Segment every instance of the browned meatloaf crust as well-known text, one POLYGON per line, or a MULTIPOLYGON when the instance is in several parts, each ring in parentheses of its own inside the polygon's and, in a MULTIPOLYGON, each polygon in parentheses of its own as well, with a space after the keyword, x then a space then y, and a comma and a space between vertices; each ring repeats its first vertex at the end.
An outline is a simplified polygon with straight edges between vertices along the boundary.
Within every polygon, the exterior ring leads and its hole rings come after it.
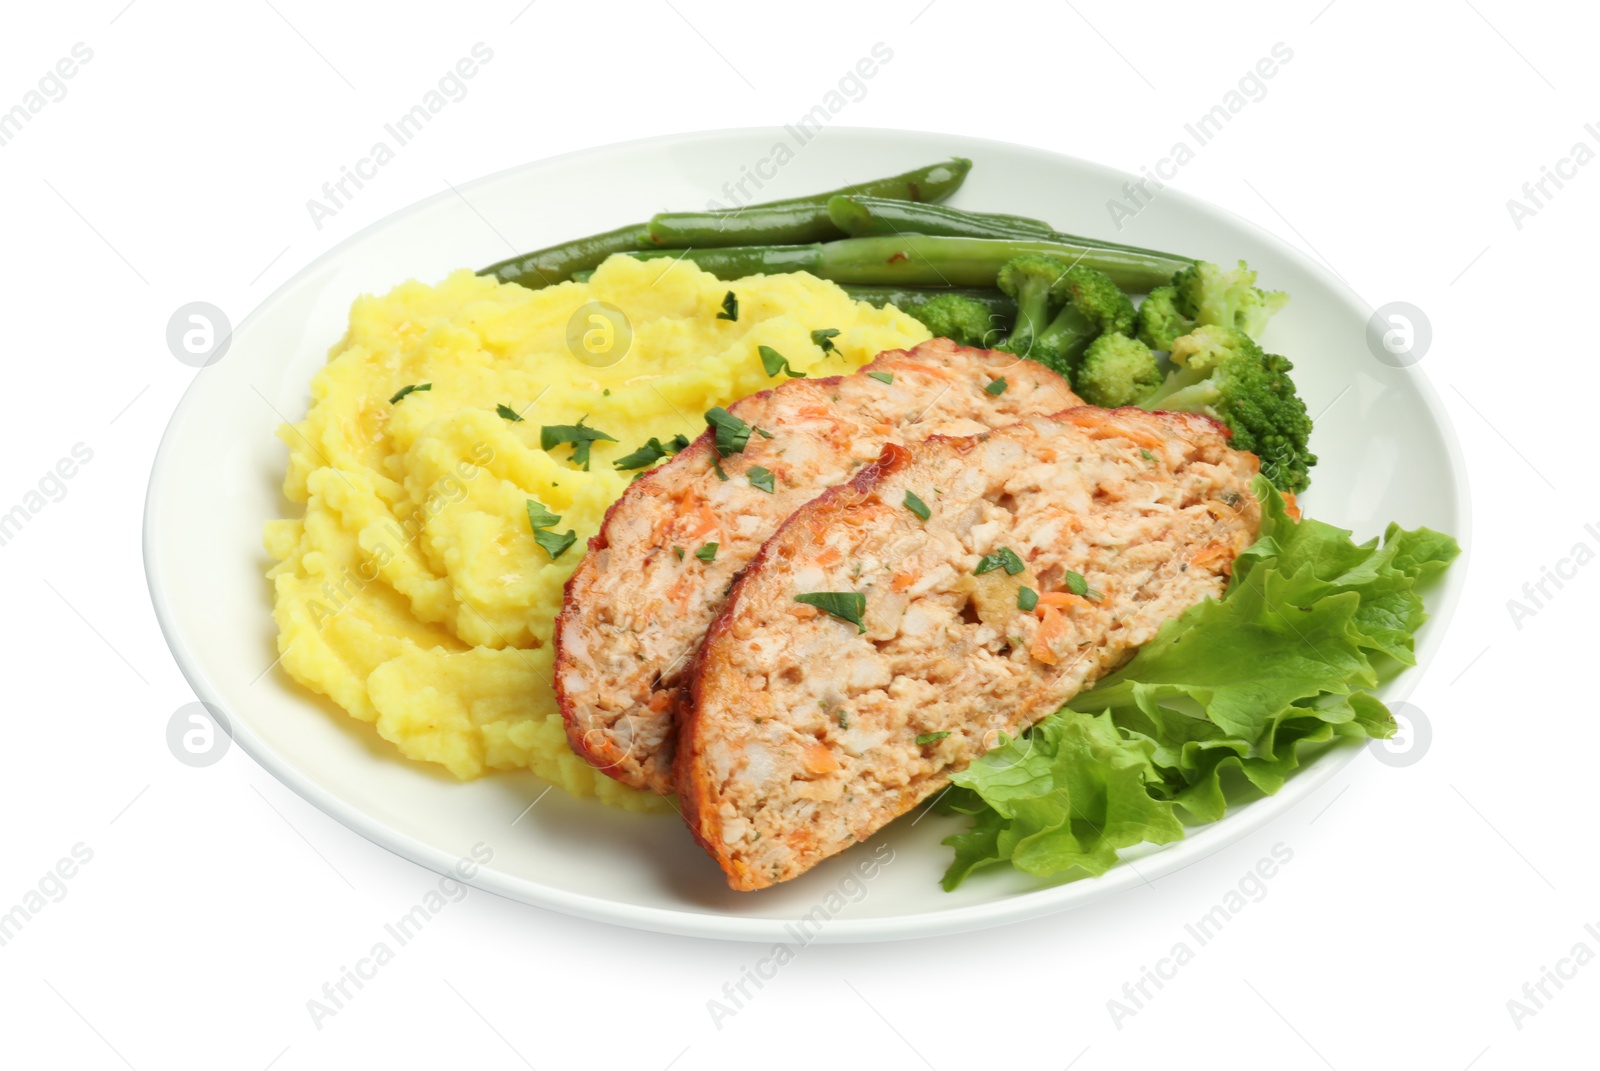
POLYGON ((877 463, 793 513, 748 567, 704 640, 692 675, 692 703, 681 720, 676 775, 684 817, 736 889, 755 889, 788 879, 870 835, 947 784, 950 775, 997 743, 1000 734, 1016 735, 1124 661, 1166 621, 1203 598, 1223 594, 1234 557, 1256 537, 1260 508, 1248 485, 1258 469, 1256 456, 1228 448, 1225 429, 1202 416, 1082 407, 967 438, 942 438, 885 450, 877 463), (864 628, 795 598, 820 592, 859 593, 865 597, 864 628), (986 555, 1016 554, 1013 562, 974 575, 986 555), (1022 585, 1040 594, 1035 611, 1018 608, 1022 585), (905 505, 908 492, 928 505, 927 521, 905 505))
POLYGON ((885 443, 922 439, 934 434, 964 435, 1080 403, 1063 378, 1038 363, 937 339, 905 351, 887 351, 853 375, 823 379, 793 379, 731 405, 732 414, 772 435, 752 434, 744 450, 721 460, 719 477, 710 433, 632 484, 610 511, 569 583, 556 628, 554 687, 572 745, 587 760, 620 782, 670 793, 675 707, 688 664, 735 576, 790 512, 874 460, 885 443), (748 474, 757 466, 772 472, 772 491, 753 486, 748 474), (715 542, 715 558, 706 562, 695 553, 715 542))

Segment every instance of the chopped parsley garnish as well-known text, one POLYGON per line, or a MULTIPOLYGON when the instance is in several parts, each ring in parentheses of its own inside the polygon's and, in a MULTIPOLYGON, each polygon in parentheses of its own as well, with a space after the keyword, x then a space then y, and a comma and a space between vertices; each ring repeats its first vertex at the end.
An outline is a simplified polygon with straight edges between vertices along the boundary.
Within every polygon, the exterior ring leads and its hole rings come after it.
POLYGON ((389 400, 391 405, 395 404, 413 392, 431 390, 432 386, 431 382, 426 383, 407 385, 399 389, 389 400))
POLYGON ((546 506, 534 499, 526 499, 526 507, 531 529, 536 531, 542 528, 552 527, 560 523, 561 517, 552 513, 546 506))
POLYGON ((716 319, 732 321, 737 321, 739 317, 739 305, 738 300, 734 292, 730 290, 725 295, 721 303, 721 311, 716 315, 716 319))
POLYGON ((561 517, 552 513, 546 506, 534 499, 526 499, 526 508, 535 541, 554 561, 573 545, 577 538, 574 529, 562 534, 549 530, 561 521, 561 517))
POLYGON ((714 560, 720 545, 716 542, 707 542, 695 551, 695 556, 698 560, 708 563, 714 560))
POLYGON ((806 373, 794 370, 784 356, 774 349, 764 345, 757 347, 764 370, 769 377, 775 377, 781 372, 792 378, 806 378, 806 373))
POLYGON ((841 729, 849 729, 849 720, 848 711, 841 707, 836 713, 836 719, 838 724, 841 729))
POLYGON ((997 396, 1005 392, 1008 386, 1006 379, 1003 376, 990 382, 985 388, 985 393, 993 396, 997 396))
POLYGON ((1025 570, 1025 564, 1015 552, 1006 547, 1001 547, 996 550, 983 556, 973 571, 973 575, 982 575, 997 568, 1003 568, 1008 575, 1016 576, 1025 570))
POLYGON ((915 739, 916 744, 920 746, 937 743, 951 735, 949 731, 939 731, 917 735, 915 739))
POLYGON ((1038 593, 1027 586, 1021 586, 1018 591, 1017 604, 1018 609, 1027 612, 1033 611, 1038 603, 1038 593))
POLYGON ((591 448, 595 441, 617 442, 615 438, 597 429, 586 427, 583 422, 582 417, 576 425, 541 426, 541 448, 548 451, 561 444, 572 444, 571 460, 585 471, 589 470, 591 448))
POLYGON ((840 329, 827 328, 810 331, 810 336, 813 342, 821 349, 824 354, 838 352, 836 347, 832 340, 840 334, 840 329))
MULTIPOLYGON (((732 454, 742 452, 745 448, 752 432, 758 430, 721 407, 715 407, 705 413, 705 420, 715 431, 714 442, 717 454, 724 458, 732 454)), ((764 437, 771 438, 770 433, 762 432, 764 437)))
POLYGON ((685 555, 684 548, 675 544, 672 548, 678 560, 682 561, 685 555))
POLYGON ((496 409, 497 414, 508 421, 515 422, 523 422, 524 418, 513 409, 503 404, 497 404, 496 409))
POLYGON ((769 470, 760 466, 752 466, 747 472, 747 476, 751 485, 770 494, 775 493, 774 474, 769 470))
POLYGON ((541 529, 534 532, 534 538, 537 544, 545 550, 552 560, 558 559, 576 540, 575 530, 570 530, 563 534, 559 534, 553 531, 541 529))
POLYGON ((873 371, 865 373, 868 377, 879 381, 887 385, 892 384, 894 377, 893 373, 873 371))
POLYGON ((931 512, 926 503, 912 491, 906 490, 902 505, 924 521, 930 520, 931 512))
POLYGON ((1152 461, 1156 460, 1155 456, 1147 449, 1142 449, 1138 452, 1145 460, 1152 461))
POLYGON ((643 468, 668 455, 677 453, 689 445, 689 440, 680 433, 664 446, 657 437, 652 437, 643 445, 634 451, 614 461, 615 469, 626 470, 643 468))
POLYGON ((712 466, 713 470, 720 481, 726 482, 729 478, 726 473, 722 468, 720 464, 720 459, 713 457, 712 466))
POLYGON ((1082 575, 1072 570, 1067 570, 1065 574, 1066 585, 1071 594, 1097 601, 1102 598, 1101 593, 1090 588, 1082 575))
POLYGON ((794 597, 797 602, 813 606, 833 616, 857 626, 860 633, 866 632, 863 622, 866 600, 863 594, 855 592, 818 592, 798 594, 794 597))

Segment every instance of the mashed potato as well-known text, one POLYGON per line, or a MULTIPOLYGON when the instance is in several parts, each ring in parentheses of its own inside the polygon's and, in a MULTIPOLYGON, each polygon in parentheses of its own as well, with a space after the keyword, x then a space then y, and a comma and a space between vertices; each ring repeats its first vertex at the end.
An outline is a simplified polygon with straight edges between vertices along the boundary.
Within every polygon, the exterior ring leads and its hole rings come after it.
POLYGON ((412 759, 441 764, 461 780, 495 769, 526 768, 569 791, 637 810, 666 807, 661 798, 622 786, 589 767, 568 748, 551 687, 552 634, 565 583, 608 507, 632 478, 611 463, 649 440, 700 433, 705 411, 772 385, 756 349, 768 345, 813 377, 851 371, 885 349, 908 346, 929 337, 923 326, 899 311, 853 302, 834 285, 801 273, 722 282, 690 265, 612 257, 584 284, 566 283, 536 292, 458 271, 436 287, 410 281, 381 297, 363 296, 352 307, 348 332, 311 384, 312 402, 305 420, 278 433, 291 451, 283 490, 304 517, 270 522, 266 531, 282 667, 301 684, 330 698, 412 759), (593 300, 623 311, 634 333, 627 355, 608 367, 576 358, 566 339, 575 313, 593 300), (542 450, 540 427, 577 422, 620 440, 594 442, 589 472, 572 463, 570 444, 542 450), (526 507, 531 498, 562 517, 555 531, 575 530, 578 542, 554 560, 534 540, 526 507), (838 328, 835 354, 823 354, 810 332, 838 328), (716 318, 730 288, 738 297, 738 320, 716 318), (500 405, 525 417, 519 423, 499 414, 500 405), (430 384, 391 402, 401 388, 430 384))

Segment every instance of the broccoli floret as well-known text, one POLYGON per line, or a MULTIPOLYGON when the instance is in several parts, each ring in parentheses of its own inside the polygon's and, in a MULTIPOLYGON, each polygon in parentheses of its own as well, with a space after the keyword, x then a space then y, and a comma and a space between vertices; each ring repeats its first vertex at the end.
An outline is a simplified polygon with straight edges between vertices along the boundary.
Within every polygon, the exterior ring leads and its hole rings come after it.
POLYGON ((989 309, 982 303, 964 295, 944 294, 909 308, 908 313, 927 327, 933 336, 947 338, 963 346, 983 346, 995 332, 989 309))
POLYGON ((1155 350, 1170 351, 1175 339, 1189 332, 1195 325, 1193 320, 1180 312, 1177 306, 1177 289, 1172 286, 1162 286, 1151 291, 1140 306, 1137 315, 1137 337, 1148 346, 1155 350))
POLYGON ((1174 340, 1201 325, 1231 327, 1254 339, 1258 338, 1272 316, 1288 304, 1288 294, 1277 291, 1264 291, 1254 286, 1256 275, 1242 260, 1235 269, 1225 269, 1207 262, 1199 262, 1175 274, 1171 286, 1155 288, 1146 298, 1138 311, 1138 338, 1156 350, 1170 350, 1174 340))
POLYGON ((1052 295, 1059 308, 1055 316, 1034 340, 1029 356, 1069 376, 1074 376, 1090 344, 1102 335, 1110 333, 1129 335, 1133 332, 1136 313, 1132 302, 1104 272, 1079 265, 1067 269, 1052 287, 1052 295))
POLYGON ((1050 323, 1050 315, 1055 303, 1053 288, 1069 269, 1065 263, 1051 256, 1040 254, 1024 254, 1006 262, 998 274, 997 287, 1017 302, 1018 312, 1014 328, 1003 349, 1022 355, 1028 354, 1036 337, 1050 323))
POLYGON ((1176 310, 1197 324, 1230 327, 1243 332, 1253 338, 1257 338, 1272 315, 1287 303, 1289 297, 1281 292, 1264 292, 1255 287, 1256 273, 1241 260, 1234 269, 1224 269, 1217 265, 1201 261, 1173 275, 1176 310))
POLYGON ((1282 291, 1264 291, 1252 286, 1241 298, 1235 311, 1235 327, 1254 339, 1258 339, 1271 317, 1289 304, 1289 295, 1282 291))
POLYGON ((1246 335, 1234 329, 1211 325, 1200 325, 1174 340, 1170 348, 1170 360, 1184 375, 1169 378, 1168 389, 1183 389, 1185 384, 1177 382, 1184 379, 1189 384, 1198 383, 1226 358, 1238 355, 1261 354, 1260 346, 1246 335))
POLYGON ((1072 381, 1073 389, 1089 404, 1106 408, 1133 405, 1152 393, 1164 380, 1152 350, 1141 342, 1122 333, 1112 332, 1101 335, 1090 344, 1072 381))
POLYGON ((1301 492, 1309 485, 1309 470, 1318 460, 1307 448, 1313 424, 1289 374, 1294 366, 1286 357, 1266 353, 1246 334, 1228 327, 1204 325, 1173 341, 1170 358, 1176 367, 1152 393, 1138 402, 1140 408, 1201 413, 1225 423, 1232 431, 1231 446, 1255 453, 1261 460, 1263 474, 1282 491, 1301 492))

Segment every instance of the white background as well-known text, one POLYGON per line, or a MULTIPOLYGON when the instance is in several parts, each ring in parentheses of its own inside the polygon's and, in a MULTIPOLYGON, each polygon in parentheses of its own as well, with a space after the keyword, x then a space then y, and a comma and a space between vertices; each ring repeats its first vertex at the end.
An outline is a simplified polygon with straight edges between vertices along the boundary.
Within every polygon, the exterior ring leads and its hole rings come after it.
POLYGON ((1069 4, 645 2, 623 8, 561 0, 441 4, 100 0, 8 8, 0 41, 0 109, 12 104, 79 41, 94 57, 0 154, 4 220, 4 420, 0 509, 11 507, 80 441, 95 455, 0 556, 7 611, 0 905, 10 906, 81 841, 94 857, 0 954, 0 1061, 8 1066, 272 1068, 363 1066, 716 1068, 826 1066, 1081 1068, 1200 1066, 1502 1068, 1591 1065, 1600 966, 1590 964, 1519 1025, 1506 1004, 1581 941, 1600 954, 1600 870, 1590 849, 1595 747, 1592 619, 1600 568, 1585 567, 1519 628, 1506 603, 1581 542, 1600 547, 1592 452, 1591 310, 1600 167, 1584 168, 1518 229, 1505 202, 1590 135, 1595 25, 1574 5, 1433 3, 1069 4), (178 764, 163 739, 169 715, 193 698, 164 647, 143 583, 138 524, 149 464, 165 421, 193 375, 164 346, 168 315, 193 299, 219 304, 236 322, 302 265, 367 224, 452 184, 550 154, 670 131, 792 122, 878 40, 895 55, 838 123, 946 131, 1023 142, 1135 171, 1156 159, 1278 41, 1294 51, 1268 89, 1182 172, 1175 185, 1255 221, 1332 267, 1371 305, 1407 300, 1431 319, 1434 343, 1423 361, 1464 440, 1475 503, 1473 567, 1462 609, 1413 697, 1434 731, 1420 762, 1398 769, 1363 755, 1319 794, 1263 831, 1151 886, 1071 914, 968 936, 873 946, 808 948, 733 1019, 715 1027, 706 1005, 764 949, 642 934, 569 919, 476 892, 450 908, 334 1018, 314 1026, 305 1003, 438 880, 313 811, 237 750, 207 770, 178 764), (320 231, 304 205, 478 40, 496 57, 439 119, 320 231), (1120 1029, 1107 1006, 1280 841, 1294 856, 1247 909, 1120 1029))

